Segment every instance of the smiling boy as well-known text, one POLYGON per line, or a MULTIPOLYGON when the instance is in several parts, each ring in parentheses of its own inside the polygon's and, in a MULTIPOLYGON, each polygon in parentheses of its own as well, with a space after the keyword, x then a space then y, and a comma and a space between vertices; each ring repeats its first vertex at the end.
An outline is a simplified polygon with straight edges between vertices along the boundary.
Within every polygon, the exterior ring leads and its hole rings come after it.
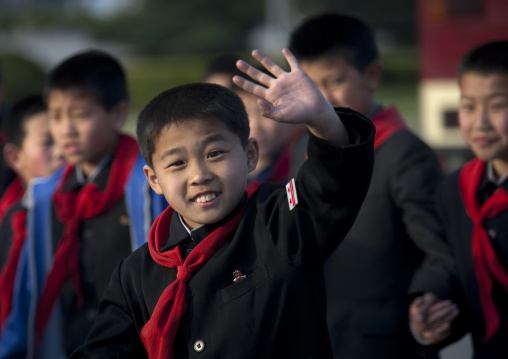
POLYGON ((325 100, 288 50, 282 50, 292 70, 287 73, 257 50, 252 55, 265 66, 275 79, 240 61, 238 67, 262 86, 235 76, 234 83, 259 97, 258 103, 262 114, 277 121, 306 124, 310 133, 309 158, 294 182, 290 205, 286 189, 277 184, 263 184, 246 192, 247 176, 256 166, 259 150, 256 138, 249 138, 248 119, 241 99, 233 92, 221 86, 210 84, 189 84, 165 91, 153 99, 140 113, 137 129, 139 143, 147 163, 143 171, 155 192, 164 194, 170 205, 154 222, 147 245, 135 252, 117 267, 100 306, 97 320, 84 345, 73 354, 71 358, 187 358, 199 355, 211 358, 331 358, 331 350, 326 328, 324 287, 322 264, 345 235, 355 218, 369 184, 372 167, 372 141, 374 132, 372 124, 358 113, 348 110, 335 111, 325 100))
POLYGON ((413 282, 412 293, 416 296, 410 310, 411 325, 416 338, 428 345, 434 344, 439 348, 457 340, 469 331, 472 335, 475 358, 500 358, 506 356, 506 339, 508 335, 508 123, 508 41, 499 41, 479 45, 464 56, 459 71, 458 79, 460 91, 459 124, 465 141, 476 157, 446 179, 439 188, 438 207, 446 232, 446 240, 443 244, 443 249, 430 258, 413 282))

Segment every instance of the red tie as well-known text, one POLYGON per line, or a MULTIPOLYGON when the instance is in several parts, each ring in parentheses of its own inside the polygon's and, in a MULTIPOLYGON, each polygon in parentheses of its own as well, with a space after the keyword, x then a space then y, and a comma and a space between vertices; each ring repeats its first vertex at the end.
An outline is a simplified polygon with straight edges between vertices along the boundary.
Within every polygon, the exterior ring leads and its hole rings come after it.
POLYGON ((485 220, 495 217, 502 212, 508 209, 508 196, 504 188, 500 188, 487 199, 484 204, 480 206, 476 194, 480 181, 484 172, 485 162, 475 159, 465 165, 461 171, 459 180, 460 184, 460 189, 468 216, 472 219, 473 223, 472 244, 472 249, 474 269, 478 284, 480 300, 485 319, 486 331, 484 339, 484 343, 494 336, 499 328, 500 324, 500 319, 499 314, 492 296, 492 291, 494 280, 496 280, 508 294, 508 275, 503 265, 499 259, 493 247, 486 229, 484 225, 485 220))
MULTIPOLYGON (((179 246, 160 254, 159 249, 163 246, 169 236, 170 222, 174 211, 170 206, 155 220, 150 230, 148 243, 150 254, 156 263, 169 268, 177 268, 177 278, 164 290, 157 303, 151 317, 143 327, 141 331, 141 338, 150 359, 163 359, 174 358, 173 344, 180 321, 187 309, 186 294, 187 283, 195 272, 199 270, 208 260, 234 233, 241 219, 245 206, 234 217, 218 228, 205 238, 193 249, 185 260, 182 259, 179 246)), ((250 196, 257 190, 257 186, 251 186, 247 192, 247 202, 250 196)))

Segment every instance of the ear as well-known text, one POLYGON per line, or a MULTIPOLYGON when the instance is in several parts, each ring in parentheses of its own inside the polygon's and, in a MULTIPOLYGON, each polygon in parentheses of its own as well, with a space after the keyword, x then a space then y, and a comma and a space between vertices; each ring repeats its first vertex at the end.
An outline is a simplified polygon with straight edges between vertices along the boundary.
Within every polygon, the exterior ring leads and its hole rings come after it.
POLYGON ((127 120, 130 108, 129 103, 126 101, 121 101, 115 105, 111 110, 110 113, 113 117, 113 123, 114 127, 118 132, 124 126, 127 120))
POLYGON ((366 77, 369 86, 371 90, 373 90, 378 87, 381 81, 382 75, 382 68, 379 62, 380 61, 375 60, 369 64, 364 70, 363 72, 366 77))
POLYGON ((7 163, 16 173, 20 174, 22 171, 22 164, 20 158, 20 149, 15 145, 11 143, 6 143, 3 149, 3 155, 7 163))
POLYGON ((256 167, 259 159, 259 146, 258 141, 254 138, 250 138, 247 143, 245 147, 245 151, 247 158, 247 162, 248 172, 252 172, 256 167))
POLYGON ((143 170, 149 184, 155 193, 160 194, 158 195, 163 195, 163 193, 159 184, 157 176, 153 169, 148 165, 144 165, 143 170))

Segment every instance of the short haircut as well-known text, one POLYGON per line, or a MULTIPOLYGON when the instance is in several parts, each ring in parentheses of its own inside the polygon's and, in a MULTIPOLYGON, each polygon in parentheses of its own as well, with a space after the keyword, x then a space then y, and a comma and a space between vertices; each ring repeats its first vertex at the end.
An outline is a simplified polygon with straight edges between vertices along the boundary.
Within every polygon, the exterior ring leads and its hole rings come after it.
POLYGON ((459 68, 458 77, 459 81, 464 73, 469 72, 475 72, 484 75, 497 74, 508 75, 508 41, 496 41, 482 44, 472 49, 463 57, 459 68))
POLYGON ((365 70, 365 68, 379 57, 378 50, 375 40, 374 32, 370 26, 359 18, 351 15, 338 13, 329 13, 311 17, 291 32, 289 43, 289 49, 299 61, 313 61, 319 59, 338 55, 342 57, 351 65, 361 71, 365 70))
POLYGON ((2 131, 5 138, 5 143, 11 143, 20 148, 26 135, 25 123, 33 116, 46 111, 46 107, 42 95, 38 94, 34 94, 23 98, 14 103, 8 112, 6 117, 3 121, 2 126, 2 131))
POLYGON ((97 100, 99 104, 109 111, 121 101, 128 101, 128 92, 126 78, 123 68, 115 58, 104 52, 96 50, 89 50, 74 55, 66 59, 50 72, 45 87, 45 91, 46 99, 51 90, 59 90, 63 91, 76 90, 92 96, 97 100))
POLYGON ((224 122, 231 131, 238 136, 243 147, 247 144, 250 131, 248 117, 243 102, 235 92, 217 84, 201 83, 194 83, 180 86, 164 91, 152 99, 139 114, 136 131, 141 153, 147 164, 153 168, 152 156, 161 132, 165 127, 192 119, 201 119, 205 121, 218 120, 224 122))

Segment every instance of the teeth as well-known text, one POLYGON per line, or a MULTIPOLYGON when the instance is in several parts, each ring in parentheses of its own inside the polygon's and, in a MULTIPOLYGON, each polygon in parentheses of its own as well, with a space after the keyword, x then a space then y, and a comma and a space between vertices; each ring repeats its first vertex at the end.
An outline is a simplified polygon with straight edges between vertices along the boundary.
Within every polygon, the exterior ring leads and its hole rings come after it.
POLYGON ((213 194, 208 194, 197 198, 195 201, 198 203, 202 203, 210 201, 216 198, 216 195, 212 193, 213 194))

